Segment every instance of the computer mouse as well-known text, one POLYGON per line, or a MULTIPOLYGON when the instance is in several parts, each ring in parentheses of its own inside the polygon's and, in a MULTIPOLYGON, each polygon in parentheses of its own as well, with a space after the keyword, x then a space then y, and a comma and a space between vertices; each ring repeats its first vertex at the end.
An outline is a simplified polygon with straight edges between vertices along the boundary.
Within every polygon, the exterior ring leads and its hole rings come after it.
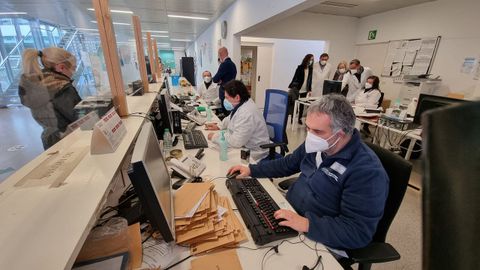
POLYGON ((241 172, 238 170, 231 173, 232 174, 228 174, 225 176, 229 179, 233 179, 237 177, 236 176, 240 175, 241 172))

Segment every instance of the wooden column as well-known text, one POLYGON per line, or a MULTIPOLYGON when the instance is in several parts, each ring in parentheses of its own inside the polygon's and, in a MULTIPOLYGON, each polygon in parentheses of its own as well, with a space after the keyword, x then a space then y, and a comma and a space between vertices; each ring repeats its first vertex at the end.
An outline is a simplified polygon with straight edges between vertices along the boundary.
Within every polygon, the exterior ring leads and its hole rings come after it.
POLYGON ((134 28, 134 32, 136 45, 137 56, 141 79, 143 84, 144 92, 149 92, 149 85, 146 66, 144 48, 140 20, 138 16, 134 15, 133 17, 132 15, 132 20, 134 28))
POLYGON ((95 11, 101 42, 105 60, 109 82, 115 108, 120 116, 128 116, 128 108, 126 100, 126 95, 123 86, 123 79, 120 66, 120 62, 118 56, 117 44, 109 8, 109 0, 92 0, 95 11))
POLYGON ((162 71, 160 67, 160 60, 158 52, 157 42, 156 39, 153 39, 153 45, 155 61, 156 69, 156 75, 159 81, 162 75, 161 74, 162 71))
POLYGON ((156 72, 155 57, 153 51, 153 47, 152 43, 151 34, 150 32, 147 32, 147 42, 149 59, 151 71, 152 78, 155 83, 157 81, 156 76, 156 72))

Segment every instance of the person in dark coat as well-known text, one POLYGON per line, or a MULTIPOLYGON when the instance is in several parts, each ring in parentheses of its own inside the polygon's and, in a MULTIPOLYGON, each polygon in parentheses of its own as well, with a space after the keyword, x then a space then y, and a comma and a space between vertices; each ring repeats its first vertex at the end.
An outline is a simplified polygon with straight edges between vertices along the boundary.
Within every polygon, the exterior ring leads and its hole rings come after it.
MULTIPOLYGON (((297 68, 291 82, 288 86, 290 90, 291 102, 294 102, 296 99, 301 98, 307 97, 308 93, 310 93, 312 89, 312 74, 313 68, 314 58, 313 54, 306 54, 302 62, 297 68)), ((301 119, 303 115, 304 107, 301 103, 299 107, 298 122, 299 124, 303 124, 301 119)), ((293 103, 291 103, 289 110, 291 112, 293 112, 293 103)), ((293 121, 293 119, 290 120, 293 121)))
POLYGON ((223 85, 224 85, 230 81, 235 79, 237 72, 236 66, 233 62, 228 55, 228 51, 226 47, 221 47, 218 51, 218 60, 220 64, 217 72, 212 79, 214 83, 220 85, 219 90, 219 97, 222 106, 223 112, 226 116, 229 112, 225 108, 223 103, 225 99, 225 94, 223 85))
POLYGON ((71 53, 63 49, 55 47, 51 47, 40 51, 33 49, 26 49, 23 54, 23 73, 21 76, 19 84, 19 96, 22 104, 30 109, 32 116, 43 129, 41 137, 43 145, 45 150, 59 141, 64 135, 69 124, 77 120, 73 109, 81 100, 71 80, 76 68, 76 59, 71 53), (40 66, 39 62, 44 66, 40 66))

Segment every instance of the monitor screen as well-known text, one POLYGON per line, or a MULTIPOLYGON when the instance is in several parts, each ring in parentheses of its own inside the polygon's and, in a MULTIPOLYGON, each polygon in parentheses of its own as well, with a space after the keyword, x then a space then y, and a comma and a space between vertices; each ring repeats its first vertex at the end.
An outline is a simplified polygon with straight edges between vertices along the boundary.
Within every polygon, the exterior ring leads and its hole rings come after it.
POLYGON ((158 134, 161 135, 163 134, 164 129, 168 128, 171 134, 173 131, 173 124, 172 126, 173 121, 170 102, 170 96, 168 92, 165 88, 161 93, 157 96, 159 109, 160 117, 162 124, 162 131, 161 129, 162 134, 158 134))
POLYGON ((323 86, 323 95, 326 95, 332 93, 341 93, 341 89, 342 81, 329 80, 325 80, 323 86))
POLYGON ((421 123, 421 116, 424 112, 440 107, 457 103, 466 102, 466 100, 450 98, 446 97, 423 94, 420 94, 417 105, 414 118, 414 123, 418 125, 422 124, 421 123))
POLYGON ((154 229, 159 230, 166 242, 174 241, 174 219, 173 196, 170 175, 163 157, 162 151, 159 145, 155 132, 151 123, 147 122, 143 126, 137 139, 131 160, 132 168, 128 173, 133 186, 138 196, 145 214, 154 229))

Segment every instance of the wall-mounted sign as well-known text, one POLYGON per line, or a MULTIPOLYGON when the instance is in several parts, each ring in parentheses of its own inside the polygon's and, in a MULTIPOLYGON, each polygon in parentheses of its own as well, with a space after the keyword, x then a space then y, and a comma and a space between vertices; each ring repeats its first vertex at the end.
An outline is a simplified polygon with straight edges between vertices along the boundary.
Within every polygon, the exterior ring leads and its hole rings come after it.
POLYGON ((368 40, 372 40, 376 39, 377 31, 378 30, 371 30, 370 32, 369 30, 368 39, 368 40))

